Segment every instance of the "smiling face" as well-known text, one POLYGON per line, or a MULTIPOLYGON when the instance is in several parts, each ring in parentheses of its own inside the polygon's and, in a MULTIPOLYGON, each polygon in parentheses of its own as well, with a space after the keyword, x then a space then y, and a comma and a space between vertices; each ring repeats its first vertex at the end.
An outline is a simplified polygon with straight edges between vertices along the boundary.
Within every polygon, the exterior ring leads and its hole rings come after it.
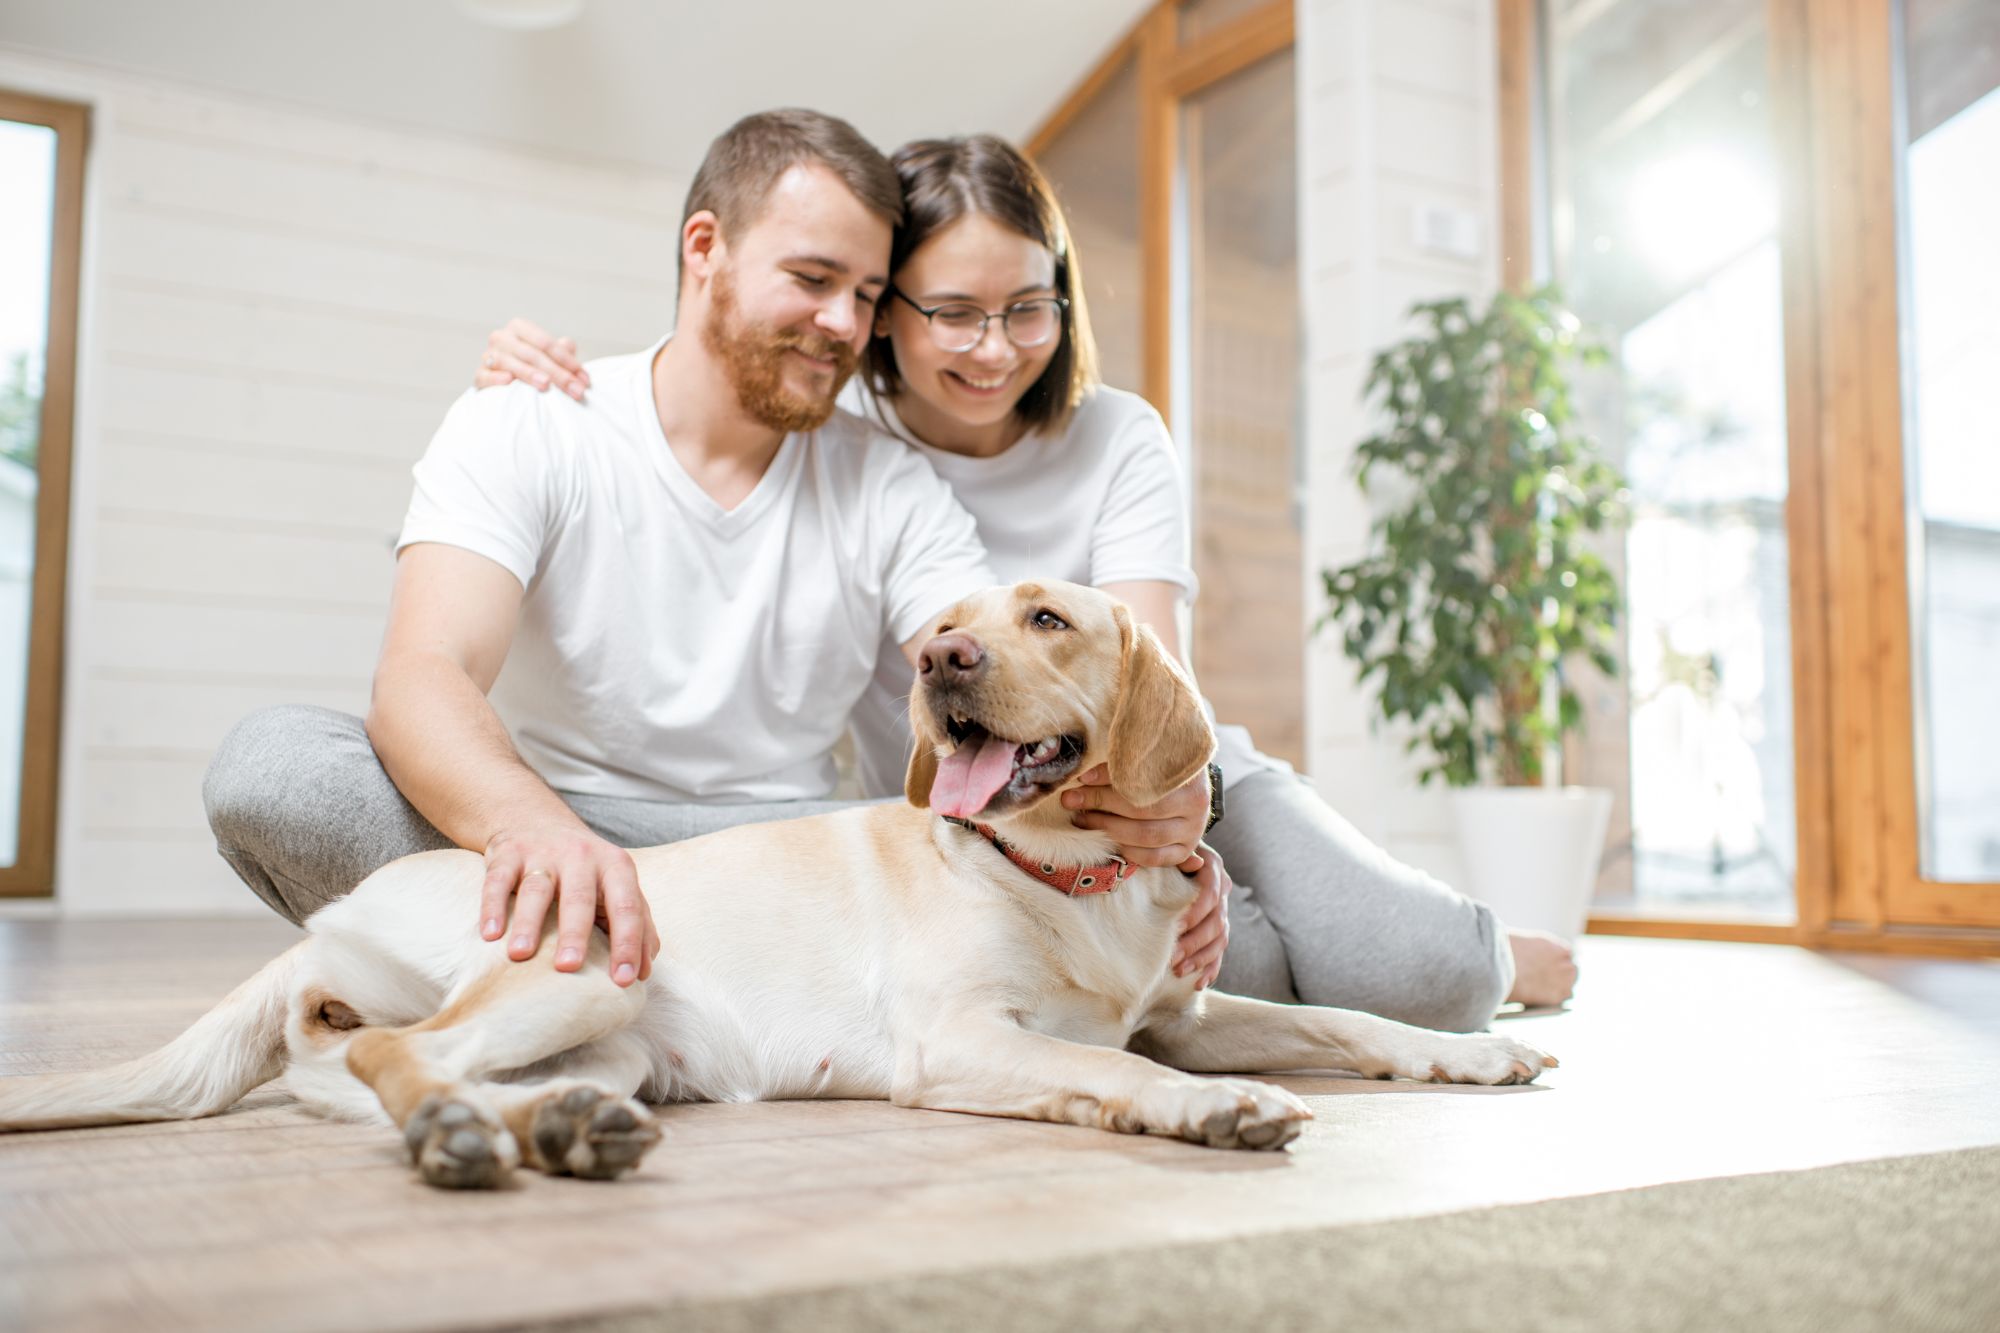
POLYGON ((757 217, 733 236, 715 233, 713 214, 697 214, 683 231, 684 262, 700 283, 685 314, 701 331, 703 344, 723 365, 746 414, 777 431, 816 429, 831 415, 838 392, 855 369, 885 286, 891 226, 825 167, 802 164, 789 168, 772 188, 757 217))
POLYGON ((1042 804, 1090 766, 1106 762, 1115 788, 1143 805, 1186 782, 1207 761, 1214 739, 1190 682, 1149 631, 1135 624, 1128 609, 1095 589, 1050 581, 990 589, 965 600, 939 621, 924 648, 909 712, 917 740, 905 788, 910 801, 944 815, 992 819, 1023 814, 1042 804))
MULTIPOLYGON (((1062 345, 1062 333, 1033 348, 1017 348, 1006 336, 1000 318, 989 321, 982 339, 968 351, 946 352, 933 341, 925 316, 905 300, 890 300, 878 314, 878 330, 890 338, 901 383, 895 402, 903 419, 921 438, 947 448, 971 434, 1001 438, 1020 399, 1037 381, 1062 345)), ((983 214, 969 212, 928 237, 910 255, 894 276, 898 290, 922 307, 966 302, 992 314, 1020 301, 1059 296, 1055 258, 1044 246, 983 214)))

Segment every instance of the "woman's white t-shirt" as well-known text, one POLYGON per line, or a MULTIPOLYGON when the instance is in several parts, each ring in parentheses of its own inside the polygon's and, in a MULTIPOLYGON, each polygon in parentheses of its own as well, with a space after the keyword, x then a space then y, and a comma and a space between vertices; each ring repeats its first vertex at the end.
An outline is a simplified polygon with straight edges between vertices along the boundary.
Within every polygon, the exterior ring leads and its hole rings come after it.
MULTIPOLYGON (((999 456, 978 459, 940 450, 918 441, 889 404, 877 402, 855 379, 843 394, 842 404, 857 415, 882 424, 928 462, 972 515, 995 573, 1004 583, 1049 577, 1094 586, 1142 580, 1177 585, 1184 602, 1193 602, 1198 585, 1189 560, 1188 512, 1176 447, 1156 410, 1141 396, 1105 386, 1092 391, 1060 433, 1027 435, 999 456)), ((853 713, 851 725, 862 791, 871 797, 901 794, 912 740, 906 710, 914 676, 895 639, 880 644, 874 679, 853 713)), ((1241 727, 1218 726, 1218 759, 1228 785, 1255 770, 1287 768, 1282 761, 1259 754, 1241 727)))
POLYGON ((468 393, 454 405, 415 470, 415 490, 399 543, 438 542, 477 552, 508 569, 525 588, 517 630, 491 697, 524 760, 556 791, 677 802, 783 801, 829 796, 838 778, 832 751, 876 668, 875 644, 905 642, 960 598, 994 582, 971 520, 922 457, 869 422, 839 411, 820 430, 787 436, 756 488, 726 511, 680 467, 662 431, 651 386, 656 345, 644 352, 592 361, 589 403, 519 385, 468 393))

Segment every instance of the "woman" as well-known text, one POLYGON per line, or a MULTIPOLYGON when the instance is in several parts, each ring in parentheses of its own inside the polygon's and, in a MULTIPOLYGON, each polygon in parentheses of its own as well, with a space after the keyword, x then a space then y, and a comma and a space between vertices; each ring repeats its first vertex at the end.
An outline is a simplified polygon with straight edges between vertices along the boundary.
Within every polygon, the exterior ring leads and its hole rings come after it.
MULTIPOLYGON (((892 248, 891 279, 862 369, 842 400, 924 454, 972 514, 1001 578, 1054 577, 1097 586, 1127 602, 1178 656, 1180 611, 1196 594, 1176 451, 1159 415, 1139 396, 1100 385, 1076 256, 1052 188, 1028 159, 996 137, 911 142, 892 158, 904 183, 906 218, 892 248)), ((1218 759, 1226 781, 1228 817, 1211 832, 1213 848, 1245 881, 1231 894, 1227 875, 1216 875, 1227 910, 1208 892, 1192 908, 1176 966, 1234 993, 1359 1009, 1451 1031, 1483 1028, 1503 998, 1537 1006, 1567 1000, 1577 975, 1566 944, 1543 933, 1501 931, 1488 910, 1375 849, 1281 762, 1259 754, 1241 728, 1221 727, 1218 759)), ((910 741, 903 715, 910 675, 896 644, 884 644, 876 679, 852 722, 863 787, 871 795, 899 794, 910 741)), ((589 381, 572 344, 519 319, 490 335, 479 386, 522 381, 583 396, 589 381)), ((1084 808, 1077 821, 1118 834, 1120 816, 1084 808)), ((1064 801, 1079 808, 1096 802, 1074 791, 1064 801)))

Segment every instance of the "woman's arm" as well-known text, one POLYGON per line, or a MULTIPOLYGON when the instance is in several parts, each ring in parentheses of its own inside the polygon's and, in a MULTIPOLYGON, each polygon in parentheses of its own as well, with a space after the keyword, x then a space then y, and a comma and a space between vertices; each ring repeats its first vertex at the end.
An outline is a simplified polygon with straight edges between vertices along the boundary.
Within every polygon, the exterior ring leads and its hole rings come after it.
POLYGON ((489 334, 487 345, 473 383, 480 389, 520 381, 542 391, 555 386, 581 402, 590 379, 578 356, 574 341, 566 337, 557 337, 530 321, 517 316, 489 334))
POLYGON ((1185 592, 1172 582, 1149 580, 1103 584, 1100 590, 1125 603, 1131 610, 1139 623, 1152 629, 1169 655, 1188 667, 1182 647, 1179 623, 1179 609, 1185 592))

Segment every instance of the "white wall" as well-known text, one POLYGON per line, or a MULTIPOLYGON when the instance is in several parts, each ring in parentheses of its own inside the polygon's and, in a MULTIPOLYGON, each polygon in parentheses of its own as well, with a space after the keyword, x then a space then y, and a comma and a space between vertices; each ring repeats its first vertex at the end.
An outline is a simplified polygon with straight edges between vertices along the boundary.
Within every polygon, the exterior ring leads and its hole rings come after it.
POLYGON ((392 568, 390 546, 408 498, 409 467, 472 370, 488 327, 517 312, 574 333, 588 353, 632 349, 664 331, 671 320, 673 239, 686 181, 655 170, 593 165, 216 94, 0 48, 0 87, 92 103, 58 843, 58 906, 66 913, 265 911, 215 855, 200 803, 200 780, 213 747, 237 717, 266 704, 295 700, 360 711, 380 633, 392 568))
MULTIPOLYGON (((1414 301, 1461 294, 1483 302, 1497 286, 1497 81, 1492 0, 1299 0, 1297 19, 1302 293, 1304 308, 1308 619, 1321 614, 1319 570, 1355 560, 1366 550, 1370 514, 1352 479, 1352 446, 1371 432, 1359 395, 1372 352, 1406 335, 1404 314, 1414 301), (1477 259, 1452 259, 1421 250, 1413 243, 1413 209, 1435 204, 1474 214, 1482 239, 1477 259)), ((1366 834, 1398 857, 1456 884, 1460 879, 1441 789, 1420 790, 1400 736, 1378 728, 1335 635, 1325 632, 1308 644, 1307 745, 1309 769, 1321 793, 1366 834)))

